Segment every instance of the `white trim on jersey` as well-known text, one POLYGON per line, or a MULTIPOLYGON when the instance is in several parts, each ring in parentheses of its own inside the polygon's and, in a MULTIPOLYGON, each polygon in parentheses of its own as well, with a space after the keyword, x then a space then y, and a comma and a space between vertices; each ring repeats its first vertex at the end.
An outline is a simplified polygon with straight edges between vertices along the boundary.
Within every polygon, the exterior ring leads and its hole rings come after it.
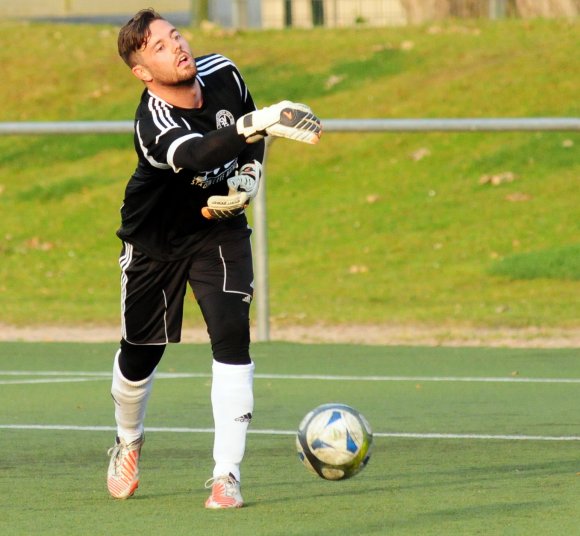
POLYGON ((139 141, 139 144, 144 156, 151 165, 156 168, 161 169, 170 169, 171 167, 170 165, 162 163, 157 161, 149 154, 147 149, 142 140, 139 129, 140 122, 137 122, 135 126, 135 131, 139 141))
POLYGON ((235 72, 232 73, 232 74, 236 83, 237 83, 240 92, 240 96, 243 101, 245 102, 247 97, 247 86, 245 91, 242 90, 242 86, 241 82, 239 78, 235 72))
POLYGON ((214 53, 202 58, 196 58, 196 64, 199 70, 200 67, 207 68, 208 66, 210 67, 220 62, 230 64, 234 63, 228 58, 218 53, 214 53))
POLYGON ((175 140, 170 146, 167 152, 167 159, 169 166, 173 169, 176 174, 183 168, 176 168, 174 161, 175 152, 182 144, 190 139, 197 137, 202 137, 202 135, 198 133, 193 133, 181 137, 175 140))
POLYGON ((203 77, 223 68, 229 66, 235 67, 233 63, 228 59, 223 56, 219 55, 215 55, 195 63, 198 65, 198 75, 203 77))
POLYGON ((162 131, 177 127, 177 125, 171 116, 170 111, 173 106, 149 91, 150 97, 148 101, 148 108, 152 115, 153 120, 156 126, 162 131))
POLYGON ((215 63, 215 61, 218 61, 222 59, 228 60, 228 58, 227 58, 221 54, 217 53, 213 53, 200 58, 196 58, 196 65, 200 66, 201 65, 202 66, 208 63, 215 63))
POLYGON ((154 123, 159 130, 160 131, 155 140, 155 144, 159 142, 159 138, 169 131, 175 128, 180 128, 173 118, 170 111, 173 106, 149 91, 150 97, 148 101, 148 108, 150 112, 154 123))
MULTIPOLYGON (((196 60, 196 64, 198 68, 198 73, 197 77, 201 84, 205 86, 203 82, 203 77, 223 68, 229 66, 236 68, 232 61, 224 56, 217 54, 212 55, 200 60, 196 60)), ((247 102, 248 90, 240 76, 235 71, 231 73, 238 87, 241 98, 243 102, 247 102)))

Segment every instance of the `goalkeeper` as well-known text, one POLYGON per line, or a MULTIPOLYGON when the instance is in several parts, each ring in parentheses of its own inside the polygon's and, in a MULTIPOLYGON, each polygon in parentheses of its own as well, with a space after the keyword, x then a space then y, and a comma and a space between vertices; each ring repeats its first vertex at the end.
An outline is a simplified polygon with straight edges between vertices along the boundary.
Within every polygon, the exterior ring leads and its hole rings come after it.
MULTIPOLYGON (((184 297, 189 283, 207 326, 213 356, 211 402, 215 430, 213 451, 214 469, 206 485, 211 490, 205 506, 212 509, 242 507, 240 466, 244 453, 247 429, 253 414, 253 362, 250 356, 249 309, 253 294, 253 272, 249 228, 244 210, 259 191, 265 136, 277 136, 312 144, 318 142, 322 125, 307 106, 286 101, 258 110, 239 71, 230 60, 216 53, 194 58, 186 40, 176 28, 152 9, 141 10, 119 30, 118 53, 145 87, 134 120, 134 144, 137 155, 137 167, 126 186, 118 235, 122 242, 120 258, 121 278, 122 338, 113 363, 112 393, 117 432, 110 456, 107 479, 109 493, 120 500, 132 496, 139 484, 139 460, 144 440, 144 419, 156 369, 168 343, 180 342, 184 297)), ((189 486, 179 481, 175 489, 189 486)))

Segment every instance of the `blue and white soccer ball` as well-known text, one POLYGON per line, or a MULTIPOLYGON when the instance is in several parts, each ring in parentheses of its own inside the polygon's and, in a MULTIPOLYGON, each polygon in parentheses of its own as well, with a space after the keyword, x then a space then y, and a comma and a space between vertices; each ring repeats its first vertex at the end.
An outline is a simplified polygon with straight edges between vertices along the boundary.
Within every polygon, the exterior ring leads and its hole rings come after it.
POLYGON ((327 480, 341 480, 353 477, 365 468, 370 458, 373 437, 371 428, 365 417, 353 408, 347 405, 338 403, 332 403, 319 406, 308 413, 300 423, 296 438, 296 446, 300 460, 312 472, 327 480))

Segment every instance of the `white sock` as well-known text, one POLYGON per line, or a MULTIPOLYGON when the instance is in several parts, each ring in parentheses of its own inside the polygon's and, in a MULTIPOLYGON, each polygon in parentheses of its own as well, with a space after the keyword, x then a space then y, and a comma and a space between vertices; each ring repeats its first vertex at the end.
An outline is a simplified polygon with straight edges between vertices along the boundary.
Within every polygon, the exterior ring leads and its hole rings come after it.
POLYGON ((213 476, 217 477, 231 473, 240 482, 240 464, 244 456, 247 430, 252 417, 254 403, 253 388, 254 362, 247 365, 230 365, 221 363, 214 360, 211 397, 215 428, 213 456, 215 463, 213 476))
POLYGON ((113 370, 113 376, 111 392, 115 405, 115 416, 117 427, 117 435, 128 443, 132 442, 142 436, 144 431, 144 421, 147 404, 151 391, 155 371, 148 377, 142 380, 135 382, 127 380, 122 374, 118 362, 119 355, 121 350, 119 350, 115 356, 113 370))

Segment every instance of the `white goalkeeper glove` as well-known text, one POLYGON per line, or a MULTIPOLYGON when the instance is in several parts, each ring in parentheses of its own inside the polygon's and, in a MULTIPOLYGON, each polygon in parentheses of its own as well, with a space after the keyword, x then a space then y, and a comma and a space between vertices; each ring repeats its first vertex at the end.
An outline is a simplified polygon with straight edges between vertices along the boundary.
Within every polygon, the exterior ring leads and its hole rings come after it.
POLYGON ((260 180, 262 173, 262 164, 255 159, 253 162, 245 164, 235 175, 227 180, 229 191, 228 196, 212 196, 208 198, 207 205, 201 209, 202 215, 208 219, 227 219, 237 216, 243 212, 253 198, 257 195, 259 188, 260 180))
POLYGON ((245 137, 247 143, 255 143, 267 135, 286 138, 311 144, 316 144, 319 140, 322 133, 321 122, 307 105, 288 101, 282 101, 268 107, 248 113, 237 120, 236 124, 237 132, 245 137))

